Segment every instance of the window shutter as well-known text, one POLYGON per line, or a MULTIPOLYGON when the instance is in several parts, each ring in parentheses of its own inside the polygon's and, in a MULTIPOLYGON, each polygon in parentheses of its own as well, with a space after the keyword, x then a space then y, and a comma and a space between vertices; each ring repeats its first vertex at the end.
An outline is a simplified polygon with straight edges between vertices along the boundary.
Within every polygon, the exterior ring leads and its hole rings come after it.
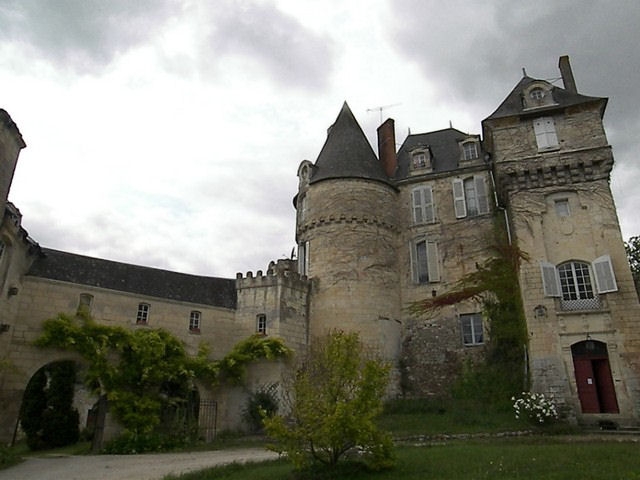
POLYGON ((427 223, 431 223, 435 221, 432 187, 428 186, 422 186, 424 187, 415 188, 412 192, 412 197, 413 219, 415 224, 427 223))
POLYGON ((435 220, 433 199, 433 195, 432 188, 428 186, 423 188, 424 216, 424 221, 427 223, 433 223, 435 220))
POLYGON ((465 198, 464 193, 464 187, 463 180, 459 179, 455 179, 452 181, 453 187, 454 207, 456 218, 463 218, 467 215, 465 198))
POLYGON ((412 279, 414 283, 419 283, 418 274, 417 255, 416 246, 416 242, 412 241, 409 245, 410 252, 411 268, 411 273, 412 279))
POLYGON ((431 282, 436 282, 440 281, 439 273, 438 260, 438 256, 437 243, 432 241, 427 241, 427 264, 429 280, 431 282))
POLYGON ((558 146, 558 141, 554 121, 552 117, 542 117, 534 120, 534 130, 539 150, 558 146))
POLYGON ((561 295, 560 283, 556 267, 553 264, 543 261, 540 262, 541 269, 544 293, 545 296, 554 297, 560 297, 561 295))
POLYGON ((485 214, 489 212, 489 206, 486 187, 485 178, 482 176, 475 176, 474 179, 476 189, 478 208, 478 214, 485 214))
POLYGON ((605 255, 593 260, 592 266, 595 273, 595 277, 598 293, 605 293, 614 292, 618 290, 612 265, 611 260, 609 255, 605 255))
POLYGON ((422 203, 423 205, 422 194, 423 192, 421 188, 417 188, 412 191, 412 195, 413 215, 414 224, 419 224, 424 222, 423 216, 422 203))

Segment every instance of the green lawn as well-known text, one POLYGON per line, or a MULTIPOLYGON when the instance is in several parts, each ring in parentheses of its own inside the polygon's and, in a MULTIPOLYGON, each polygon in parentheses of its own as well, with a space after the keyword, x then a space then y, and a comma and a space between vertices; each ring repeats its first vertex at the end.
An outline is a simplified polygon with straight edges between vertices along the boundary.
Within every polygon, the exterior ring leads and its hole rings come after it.
POLYGON ((216 479, 235 480, 287 480, 300 478, 331 479, 337 478, 381 480, 410 480, 511 479, 564 480, 614 479, 627 480, 640 479, 640 445, 634 442, 590 441, 584 437, 576 437, 570 440, 553 437, 535 436, 508 440, 476 441, 456 441, 426 446, 404 446, 397 449, 397 466, 390 470, 376 473, 350 470, 323 474, 296 476, 289 465, 283 461, 268 462, 260 464, 234 465, 165 479, 196 480, 212 480, 216 479))

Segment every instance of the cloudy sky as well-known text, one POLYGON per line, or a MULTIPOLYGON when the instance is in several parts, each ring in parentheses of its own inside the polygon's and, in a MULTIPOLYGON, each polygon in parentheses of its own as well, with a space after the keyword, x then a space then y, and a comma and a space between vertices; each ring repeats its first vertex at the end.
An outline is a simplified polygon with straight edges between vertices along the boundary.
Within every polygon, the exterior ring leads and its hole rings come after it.
POLYGON ((372 143, 381 115, 395 118, 399 143, 410 130, 415 134, 452 126, 474 134, 520 79, 523 66, 532 78, 557 79, 557 57, 568 53, 580 93, 610 98, 604 122, 617 160, 612 183, 625 238, 640 234, 639 203, 640 166, 635 153, 640 143, 639 49, 640 1, 540 0, 536 2, 509 0, 322 0, 135 0, 0 0, 0 104, 18 125, 28 146, 22 153, 9 197, 23 213, 23 225, 42 246, 120 261, 211 276, 234 277, 236 272, 265 269, 270 260, 289 256, 294 245, 294 211, 291 200, 297 189, 296 169, 303 159, 315 161, 329 127, 346 99, 372 143))

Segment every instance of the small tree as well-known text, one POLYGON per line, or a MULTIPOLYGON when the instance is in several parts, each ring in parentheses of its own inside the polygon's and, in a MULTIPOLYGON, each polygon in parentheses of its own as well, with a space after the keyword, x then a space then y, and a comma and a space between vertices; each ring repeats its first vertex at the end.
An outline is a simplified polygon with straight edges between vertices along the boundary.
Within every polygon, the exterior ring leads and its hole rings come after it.
POLYGON ((391 466, 393 462, 391 438, 376 427, 375 420, 382 412, 382 400, 388 380, 389 366, 379 359, 369 355, 356 333, 336 331, 312 344, 306 356, 298 365, 286 393, 290 410, 287 416, 279 415, 264 418, 266 432, 277 442, 269 448, 281 453, 285 453, 298 469, 318 463, 333 467, 347 454, 352 452, 374 470, 391 466))

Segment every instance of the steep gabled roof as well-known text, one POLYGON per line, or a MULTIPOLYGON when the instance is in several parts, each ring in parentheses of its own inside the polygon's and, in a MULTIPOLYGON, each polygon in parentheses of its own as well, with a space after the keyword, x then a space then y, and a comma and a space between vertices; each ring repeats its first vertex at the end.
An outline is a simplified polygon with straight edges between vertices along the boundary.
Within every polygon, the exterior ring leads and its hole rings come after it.
POLYGON ((461 154, 459 141, 460 142, 473 136, 453 128, 448 128, 442 130, 426 133, 409 135, 404 141, 397 154, 398 164, 398 168, 395 179, 400 180, 408 176, 410 167, 410 152, 416 148, 421 147, 428 147, 432 156, 432 169, 429 173, 434 173, 450 171, 459 168, 459 162, 461 154))
POLYGON ((335 122, 330 128, 324 145, 315 163, 310 183, 314 183, 323 180, 341 178, 358 178, 390 183, 380 163, 366 137, 346 102, 345 102, 335 122))
POLYGON ((28 273, 29 276, 55 280, 166 299, 233 309, 236 308, 237 299, 235 280, 186 274, 89 257, 50 249, 42 248, 42 254, 34 262, 28 273))
POLYGON ((607 101, 607 98, 599 97, 593 97, 580 94, 555 86, 551 86, 551 90, 552 96, 555 102, 553 105, 544 106, 533 109, 526 109, 523 103, 523 92, 531 83, 538 82, 544 82, 544 80, 535 79, 528 76, 524 76, 495 111, 488 117, 484 120, 496 119, 513 116, 531 112, 537 114, 543 113, 547 111, 562 109, 571 106, 593 102, 601 102, 600 115, 603 116, 607 101))

